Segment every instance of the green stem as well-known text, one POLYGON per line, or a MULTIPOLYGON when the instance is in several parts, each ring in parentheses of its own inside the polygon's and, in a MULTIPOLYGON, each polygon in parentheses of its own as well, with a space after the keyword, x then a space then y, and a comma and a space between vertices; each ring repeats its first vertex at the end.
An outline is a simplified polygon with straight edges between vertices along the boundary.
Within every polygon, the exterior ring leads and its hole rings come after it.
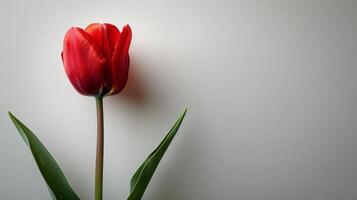
POLYGON ((103 113, 103 98, 101 97, 96 97, 97 118, 97 140, 96 159, 95 180, 95 200, 102 200, 103 182, 103 165, 104 145, 104 134, 103 113))

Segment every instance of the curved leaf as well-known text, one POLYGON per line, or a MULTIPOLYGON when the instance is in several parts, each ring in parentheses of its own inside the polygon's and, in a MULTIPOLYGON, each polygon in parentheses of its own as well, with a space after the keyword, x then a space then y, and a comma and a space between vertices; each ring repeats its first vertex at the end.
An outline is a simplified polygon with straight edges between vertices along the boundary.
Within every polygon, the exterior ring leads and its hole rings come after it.
POLYGON ((47 184, 49 190, 51 194, 52 200, 79 200, 79 197, 75 194, 64 175, 59 166, 51 155, 45 147, 41 142, 30 129, 29 129, 21 122, 9 111, 9 116, 23 139, 29 148, 40 171, 47 184))
POLYGON ((177 132, 185 116, 187 109, 185 109, 169 132, 164 138, 157 148, 148 156, 144 162, 138 169, 133 176, 131 180, 130 187, 130 194, 127 200, 140 200, 142 197, 155 171, 160 161, 165 153, 167 149, 177 132))

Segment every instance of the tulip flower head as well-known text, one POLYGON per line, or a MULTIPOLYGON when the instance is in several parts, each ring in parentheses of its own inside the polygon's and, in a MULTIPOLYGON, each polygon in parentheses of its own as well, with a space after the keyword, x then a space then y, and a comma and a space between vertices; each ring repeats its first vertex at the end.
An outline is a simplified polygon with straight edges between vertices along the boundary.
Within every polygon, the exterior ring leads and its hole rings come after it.
POLYGON ((125 86, 128 78, 129 60, 129 53, 128 53, 131 41, 132 33, 129 25, 125 25, 120 33, 117 27, 111 24, 105 24, 93 23, 84 29, 73 27, 68 30, 64 38, 63 50, 61 55, 66 74, 74 88, 82 95, 102 97, 119 93, 125 86))

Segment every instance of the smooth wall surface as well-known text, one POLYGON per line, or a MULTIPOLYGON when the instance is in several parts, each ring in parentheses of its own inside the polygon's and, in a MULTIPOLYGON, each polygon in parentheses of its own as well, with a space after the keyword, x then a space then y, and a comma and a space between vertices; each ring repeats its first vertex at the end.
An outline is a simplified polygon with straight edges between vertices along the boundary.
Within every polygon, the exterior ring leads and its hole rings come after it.
POLYGON ((28 150, 8 118, 6 111, 10 110, 36 133, 56 158, 77 193, 85 200, 93 199, 96 121, 94 99, 78 95, 70 84, 64 72, 60 56, 64 34, 72 26, 84 27, 91 22, 109 22, 121 26, 127 23, 133 28, 133 39, 130 52, 132 62, 128 84, 122 94, 105 99, 106 137, 105 155, 104 196, 106 200, 126 199, 131 176, 139 165, 161 140, 182 110, 187 106, 189 111, 181 129, 164 157, 143 198, 148 200, 357 200, 357 1, 321 0, 263 0, 259 1, 241 0, 224 0, 220 1, 200 0, 89 1, 79 0, 1 0, 0 5, 0 137, 0 199, 29 200, 50 200, 46 186, 28 150))

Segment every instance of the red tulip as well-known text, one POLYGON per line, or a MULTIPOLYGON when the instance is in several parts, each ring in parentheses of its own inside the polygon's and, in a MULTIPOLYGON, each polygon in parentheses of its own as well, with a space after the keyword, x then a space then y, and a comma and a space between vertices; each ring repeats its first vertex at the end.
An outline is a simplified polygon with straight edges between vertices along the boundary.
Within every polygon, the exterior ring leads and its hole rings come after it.
POLYGON ((131 29, 129 25, 124 26, 121 33, 113 24, 104 24, 94 23, 84 29, 73 27, 69 29, 64 38, 62 57, 63 64, 67 75, 74 88, 81 94, 89 96, 96 96, 100 97, 117 94, 125 87, 128 78, 129 60, 129 56, 128 52, 132 36, 131 29))

